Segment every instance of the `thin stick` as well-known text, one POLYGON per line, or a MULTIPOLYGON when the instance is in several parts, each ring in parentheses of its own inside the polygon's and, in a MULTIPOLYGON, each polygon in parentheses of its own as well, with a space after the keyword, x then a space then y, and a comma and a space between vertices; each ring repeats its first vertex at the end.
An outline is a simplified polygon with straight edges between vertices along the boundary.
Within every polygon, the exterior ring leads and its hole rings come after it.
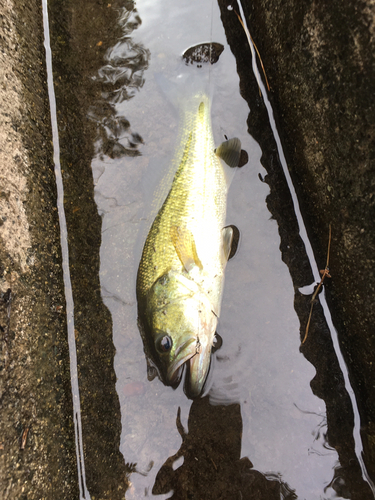
MULTIPOLYGON (((251 45, 250 41, 252 42, 253 46, 254 46, 260 61, 264 75, 265 78, 268 91, 270 90, 270 88, 266 74, 262 60, 260 54, 254 41, 247 27, 246 27, 239 14, 235 11, 236 14, 243 28, 248 39, 249 45, 251 45)), ((260 93, 261 93, 260 87, 257 74, 256 76, 257 80, 259 89, 260 93)))
POLYGON ((331 235, 331 223, 329 226, 329 239, 327 253, 327 258, 325 270, 321 271, 322 277, 312 297, 311 301, 311 305, 310 312, 304 338, 302 342, 302 344, 304 344, 307 338, 313 309, 315 299, 319 291, 323 284, 324 279, 327 277, 332 277, 329 273, 329 259, 330 255, 331 235))
POLYGON ((28 434, 30 429, 30 426, 27 426, 24 430, 22 434, 20 446, 20 450, 24 450, 26 446, 28 434))

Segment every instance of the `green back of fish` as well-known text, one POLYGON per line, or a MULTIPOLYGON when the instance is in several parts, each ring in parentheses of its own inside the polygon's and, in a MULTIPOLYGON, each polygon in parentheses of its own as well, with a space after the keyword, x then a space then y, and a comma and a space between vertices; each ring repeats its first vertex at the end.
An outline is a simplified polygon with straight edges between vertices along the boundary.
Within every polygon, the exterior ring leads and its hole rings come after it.
POLYGON ((227 189, 225 175, 220 163, 214 152, 214 147, 210 119, 209 103, 207 98, 202 98, 201 102, 190 112, 185 117, 183 134, 179 148, 180 162, 168 195, 153 223, 145 244, 138 272, 137 283, 137 290, 138 300, 142 300, 157 278, 168 272, 171 268, 176 269, 182 268, 181 255, 178 250, 178 239, 176 235, 192 237, 191 251, 196 253, 197 262, 207 266, 212 265, 214 256, 212 252, 217 253, 220 246, 221 230, 225 223, 226 197, 227 189))

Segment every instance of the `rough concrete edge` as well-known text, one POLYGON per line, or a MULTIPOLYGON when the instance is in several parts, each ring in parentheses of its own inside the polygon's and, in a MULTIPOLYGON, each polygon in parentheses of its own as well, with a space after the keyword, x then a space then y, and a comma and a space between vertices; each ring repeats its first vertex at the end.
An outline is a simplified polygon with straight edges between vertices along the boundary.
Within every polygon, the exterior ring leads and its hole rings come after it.
POLYGON ((35 1, 15 4, 10 0, 0 6, 2 29, 0 42, 0 320, 2 339, 2 351, 0 379, 0 401, 2 417, 0 424, 0 494, 2 498, 37 499, 55 496, 59 498, 75 498, 77 487, 67 347, 66 343, 63 290, 53 171, 50 166, 52 158, 44 63, 43 32, 41 3, 35 1))

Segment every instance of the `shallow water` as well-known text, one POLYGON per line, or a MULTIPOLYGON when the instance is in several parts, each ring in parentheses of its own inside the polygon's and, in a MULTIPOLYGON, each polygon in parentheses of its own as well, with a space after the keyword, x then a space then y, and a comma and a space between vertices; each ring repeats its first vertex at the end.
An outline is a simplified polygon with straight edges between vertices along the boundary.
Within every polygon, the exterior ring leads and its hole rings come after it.
MULTIPOLYGON (((348 495, 340 473, 339 455, 327 437, 326 403, 312 392, 310 383, 316 374, 315 368, 300 351, 300 321, 294 307, 296 290, 280 249, 280 227, 266 205, 271 188, 262 180, 266 172, 260 161, 264 152, 248 132, 249 106, 240 94, 236 62, 227 42, 218 7, 213 1, 180 0, 177 9, 175 0, 138 0, 135 10, 131 2, 106 6, 115 11, 117 25, 105 28, 115 33, 98 66, 89 64, 87 90, 94 84, 100 89, 87 108, 87 123, 96 126, 95 153, 91 161, 97 210, 102 219, 102 238, 100 250, 100 277, 101 295, 112 316, 116 387, 121 409, 121 430, 120 449, 128 468, 130 484, 125 496, 130 500, 156 495, 160 498, 325 498, 360 498, 363 485, 359 479, 348 495), (218 331, 224 344, 214 356, 205 397, 193 402, 186 398, 181 385, 176 391, 157 380, 149 381, 142 341, 137 327, 136 274, 147 232, 168 189, 178 137, 179 113, 160 81, 160 74, 170 79, 186 69, 181 62, 181 54, 190 46, 210 40, 222 43, 225 49, 218 63, 210 68, 193 68, 205 86, 208 78, 212 93, 212 124, 215 141, 218 145, 224 137, 239 137, 250 161, 236 172, 229 191, 227 223, 239 227, 241 238, 237 254, 228 264, 218 331)), ((305 258, 297 253, 293 257, 297 262, 305 258)), ((96 46, 102 44, 99 32, 96 46)), ((184 89, 179 89, 183 103, 184 89)))
MULTIPOLYGON (((278 229, 265 204, 269 189, 257 176, 265 173, 260 163, 261 149, 247 132, 248 107, 239 94, 239 82, 234 59, 227 44, 218 9, 212 2, 181 2, 177 10, 172 2, 139 1, 136 8, 143 24, 131 34, 132 44, 143 46, 150 54, 148 69, 140 76, 145 81, 131 99, 113 105, 117 119, 124 117, 130 122, 132 130, 141 136, 144 142, 137 149, 139 156, 114 158, 99 153, 92 163, 95 182, 95 198, 103 220, 103 237, 101 251, 101 282, 104 301, 112 313, 114 342, 116 349, 115 365, 122 416, 121 450, 127 462, 136 463, 137 471, 132 474, 128 499, 150 495, 157 473, 168 457, 176 453, 182 442, 175 423, 178 407, 185 429, 191 405, 180 388, 175 391, 156 380, 148 382, 143 348, 136 321, 135 277, 145 237, 155 214, 148 201, 152 193, 152 184, 162 179, 167 165, 172 163, 178 118, 155 80, 155 73, 173 74, 185 49, 194 44, 211 39, 225 45, 219 64, 212 67, 210 77, 214 90, 212 118, 215 140, 225 135, 239 137, 249 156, 249 163, 237 172, 229 191, 227 221, 236 225, 241 231, 241 243, 237 255, 228 265, 219 330, 224 346, 217 352, 212 374, 212 387, 208 394, 211 405, 240 403, 243 427, 241 457, 249 457, 255 468, 264 473, 272 472, 289 484, 300 498, 334 497, 335 492, 327 488, 338 456, 334 450, 324 448, 325 404, 312 394, 309 384, 315 370, 299 351, 299 322, 293 306, 294 290, 288 270, 281 259, 278 229)), ((128 67, 126 57, 133 58, 127 40, 123 40, 109 54, 107 67, 118 68, 121 63, 128 67)), ((114 103, 117 96, 108 98, 114 103)), ((202 427, 211 425, 202 421, 202 427)))

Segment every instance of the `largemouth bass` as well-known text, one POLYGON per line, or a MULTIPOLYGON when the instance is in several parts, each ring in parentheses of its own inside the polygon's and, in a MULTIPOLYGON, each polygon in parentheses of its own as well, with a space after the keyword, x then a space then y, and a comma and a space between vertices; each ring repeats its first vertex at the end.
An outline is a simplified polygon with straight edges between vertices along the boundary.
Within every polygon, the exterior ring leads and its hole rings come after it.
POLYGON ((176 387, 179 383, 184 365, 187 365, 185 392, 192 398, 201 394, 210 366, 211 352, 221 307, 221 301, 224 282, 224 272, 231 248, 233 233, 232 227, 225 227, 228 182, 226 170, 238 165, 242 145, 237 138, 226 141, 215 150, 211 125, 209 96, 202 94, 194 97, 192 108, 185 111, 184 125, 180 149, 179 165, 169 192, 151 227, 144 246, 137 277, 138 320, 144 343, 146 356, 151 359, 158 369, 160 378, 164 383, 176 387))

